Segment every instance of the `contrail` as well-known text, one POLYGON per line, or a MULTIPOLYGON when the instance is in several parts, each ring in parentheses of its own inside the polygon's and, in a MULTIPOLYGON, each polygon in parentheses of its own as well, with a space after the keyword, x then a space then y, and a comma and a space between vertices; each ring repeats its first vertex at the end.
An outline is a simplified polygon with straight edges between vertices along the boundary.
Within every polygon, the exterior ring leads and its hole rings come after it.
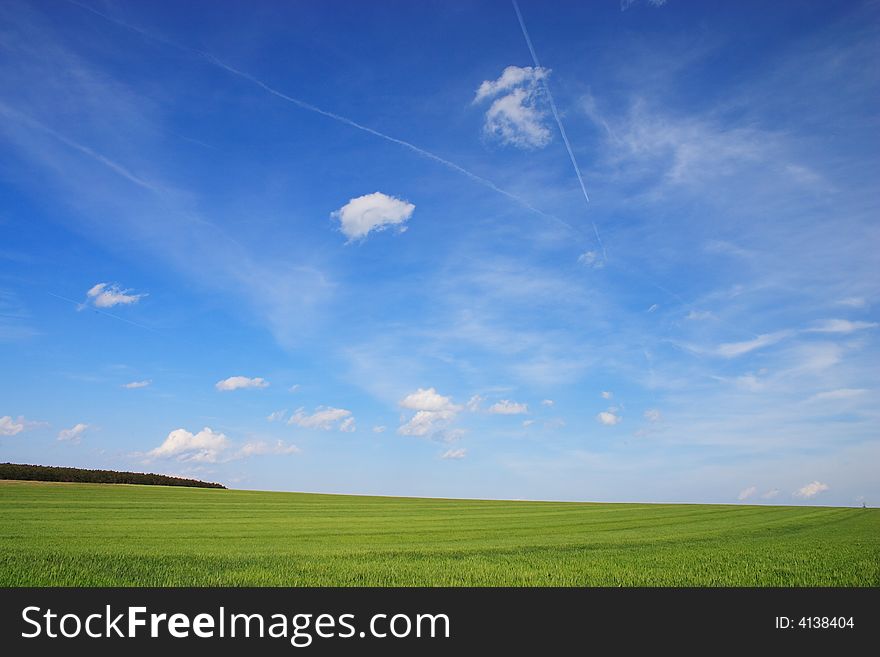
POLYGON ((286 94, 274 88, 254 77, 225 63, 209 53, 200 53, 212 64, 230 73, 248 81, 258 86, 269 93, 308 111, 321 115, 403 147, 419 155, 434 161, 514 201, 526 209, 543 217, 555 221, 576 232, 577 228, 554 215, 544 212, 521 197, 500 187, 493 182, 476 174, 453 162, 408 142, 366 126, 344 116, 328 111, 304 101, 286 94))
MULTIPOLYGON (((548 84, 545 77, 541 77, 541 82, 547 95, 552 112, 572 164, 586 202, 590 201, 583 179, 574 154, 563 125, 557 108, 548 84)), ((541 68, 539 61, 528 32, 522 15, 516 0, 512 0, 513 5, 524 37, 531 55, 536 70, 541 68)), ((591 221, 597 242, 602 250, 604 260, 608 260, 604 245, 601 239, 595 222, 591 221)))
POLYGON ((117 25, 133 31, 147 38, 199 56, 220 69, 249 81, 271 94, 306 110, 319 114, 403 147, 461 174, 473 181, 506 197, 531 212, 560 224, 576 233, 580 232, 578 228, 556 216, 539 209, 523 198, 500 187, 490 180, 476 174, 453 162, 408 142, 379 131, 342 116, 283 93, 260 80, 227 64, 208 52, 183 45, 146 31, 138 27, 120 20, 75 0, 65 0, 71 4, 77 6, 117 25))
MULTIPOLYGON (((161 333, 158 330, 148 326, 143 325, 114 314, 91 307, 90 307, 94 312, 125 322, 143 329, 157 333, 161 333)), ((83 304, 72 299, 46 291, 50 296, 69 302, 77 306, 77 309, 81 309, 85 307, 83 304)))

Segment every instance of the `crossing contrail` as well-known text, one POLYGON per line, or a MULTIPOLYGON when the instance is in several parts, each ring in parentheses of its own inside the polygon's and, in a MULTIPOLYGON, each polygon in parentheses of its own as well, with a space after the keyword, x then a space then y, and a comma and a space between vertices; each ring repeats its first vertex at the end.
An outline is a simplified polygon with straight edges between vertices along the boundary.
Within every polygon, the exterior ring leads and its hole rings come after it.
MULTIPOLYGON (((550 89, 545 77, 541 77, 541 82, 547 95, 552 112, 576 175, 586 203, 589 204, 590 200, 579 168, 550 89)), ((524 37, 536 69, 541 69, 539 61, 528 32, 522 15, 516 0, 512 0, 513 5, 524 37)), ((603 259, 607 260, 607 255, 597 227, 595 222, 591 221, 595 236, 603 254, 603 259)))
POLYGON ((215 56, 205 51, 189 47, 151 33, 136 26, 120 20, 75 0, 65 0, 69 3, 88 11, 122 27, 129 29, 147 38, 189 53, 198 56, 214 66, 250 82, 271 94, 303 109, 326 117, 400 146, 444 166, 493 191, 511 200, 531 212, 561 225, 575 233, 581 233, 578 227, 535 206, 520 196, 502 188, 492 181, 476 174, 458 164, 409 142, 371 128, 346 117, 324 109, 278 90, 259 79, 224 62, 215 56))
POLYGON ((228 72, 254 84, 271 94, 303 109, 321 115, 403 147, 415 153, 438 163, 514 201, 521 206, 536 214, 559 223, 576 232, 576 228, 563 220, 536 207, 521 197, 500 187, 490 180, 476 174, 453 162, 404 140, 397 138, 364 125, 346 117, 326 110, 280 91, 251 75, 227 64, 211 54, 202 52, 201 54, 212 64, 228 72))

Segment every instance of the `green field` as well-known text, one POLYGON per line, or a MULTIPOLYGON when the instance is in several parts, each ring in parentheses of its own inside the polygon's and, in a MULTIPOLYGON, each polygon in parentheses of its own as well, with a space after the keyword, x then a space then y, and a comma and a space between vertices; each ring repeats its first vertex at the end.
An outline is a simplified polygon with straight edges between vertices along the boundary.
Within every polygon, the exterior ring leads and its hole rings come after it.
POLYGON ((71 484, 0 481, 0 586, 265 586, 343 585, 446 586, 466 585, 559 586, 880 586, 880 509, 758 506, 604 504, 388 498, 96 484, 71 484))

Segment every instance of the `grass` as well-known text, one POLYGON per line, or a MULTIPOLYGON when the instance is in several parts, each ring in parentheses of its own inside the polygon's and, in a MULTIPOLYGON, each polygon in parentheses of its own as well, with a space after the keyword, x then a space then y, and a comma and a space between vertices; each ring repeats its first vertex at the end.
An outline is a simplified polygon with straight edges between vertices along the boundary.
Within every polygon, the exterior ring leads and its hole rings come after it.
POLYGON ((761 506, 610 504, 387 498, 121 485, 0 482, 0 586, 770 586, 880 586, 880 509, 761 506))

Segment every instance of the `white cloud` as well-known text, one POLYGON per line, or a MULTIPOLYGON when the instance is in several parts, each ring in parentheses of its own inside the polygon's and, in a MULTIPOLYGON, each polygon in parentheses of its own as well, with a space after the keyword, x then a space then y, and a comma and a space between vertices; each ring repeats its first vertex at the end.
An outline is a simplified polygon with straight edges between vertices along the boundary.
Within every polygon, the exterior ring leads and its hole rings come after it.
POLYGON ((654 408, 648 409, 644 412, 644 418, 648 421, 654 423, 658 422, 662 419, 662 415, 659 409, 654 408))
POLYGON ((534 419, 527 419, 529 420, 525 420, 521 423, 523 428, 527 428, 536 422, 535 421, 534 419))
POLYGON ((266 417, 267 421, 272 422, 276 422, 284 421, 286 417, 287 413, 287 409, 282 409, 271 413, 266 417))
POLYGON ((610 411, 603 411, 597 414, 596 419, 602 424, 606 426, 613 426, 617 424, 621 421, 621 417, 610 411))
POLYGON ((288 424, 310 429, 332 430, 334 428, 344 432, 354 431, 354 419, 350 410, 330 407, 318 407, 313 414, 307 415, 302 408, 298 409, 288 420, 288 424))
MULTIPOLYGON (((636 0, 621 0, 621 11, 625 11, 638 1, 636 0)), ((655 7, 660 7, 666 4, 667 0, 647 0, 647 3, 655 7)))
POLYGON ((868 389, 842 388, 838 389, 818 393, 810 397, 808 401, 812 402, 821 401, 827 401, 847 399, 858 397, 868 392, 868 389))
POLYGON ((338 210, 332 213, 331 217, 340 220, 340 230, 350 241, 365 238, 370 232, 383 230, 391 226, 402 226, 411 217, 415 209, 415 205, 406 201, 378 192, 352 199, 338 210))
POLYGON ((502 400, 489 407, 488 411, 493 414, 510 415, 523 414, 528 413, 528 408, 527 404, 515 402, 510 400, 502 400))
POLYGON ((828 319, 816 323, 814 327, 805 330, 806 332, 827 333, 838 333, 845 334, 865 329, 878 327, 878 323, 874 322, 856 321, 851 321, 843 319, 828 319))
POLYGON ((652 313, 656 311, 660 307, 657 303, 653 304, 648 308, 646 312, 648 313, 652 313))
POLYGON ((251 456, 266 455, 281 455, 298 453, 301 451, 295 444, 287 444, 278 439, 275 443, 268 443, 264 441, 254 441, 244 444, 237 453, 237 458, 246 458, 251 456))
POLYGON ((685 319, 693 321, 701 321, 710 319, 715 316, 709 311, 701 311, 692 309, 688 313, 685 318, 685 319))
POLYGON ((69 429, 64 429, 59 432, 57 436, 57 440, 62 441, 70 441, 77 444, 86 430, 88 429, 89 425, 84 423, 78 423, 69 429))
POLYGON ((461 408, 453 404, 450 397, 441 395, 432 387, 426 389, 420 388, 403 398, 399 403, 400 406, 411 410, 424 411, 457 411, 461 408))
POLYGON ((423 410, 415 413, 411 419, 398 428, 398 433, 402 435, 415 436, 425 436, 441 430, 455 419, 457 413, 454 411, 431 411, 423 410))
POLYGON ((380 426, 374 426, 372 429, 373 433, 384 433, 386 430, 386 426, 382 425, 378 425, 380 426))
POLYGON ((751 486, 744 489, 740 492, 738 496, 738 500, 742 501, 754 496, 758 489, 754 486, 751 486))
POLYGON ((181 428, 170 432, 164 442, 158 447, 147 453, 149 458, 174 458, 179 461, 188 461, 213 463, 219 461, 224 453, 230 446, 230 442, 225 434, 213 431, 210 427, 205 427, 199 432, 194 434, 181 428))
POLYGON ((722 344, 716 349, 716 353, 721 356, 727 358, 733 358, 767 346, 772 345, 792 335, 792 331, 786 330, 774 332, 775 333, 762 334, 752 340, 740 342, 722 344))
POLYGON ((577 258, 579 263, 594 269, 600 269, 604 267, 604 260, 598 252, 590 250, 583 253, 577 258))
POLYGON ((778 496, 781 491, 777 488, 772 488, 763 493, 761 496, 764 499, 772 499, 778 496))
POLYGON ((150 380, 143 380, 141 381, 135 381, 127 383, 122 385, 123 388, 130 389, 138 389, 147 387, 151 385, 152 381, 150 380))
POLYGON ((457 449, 450 449, 441 455, 441 459, 446 459, 459 460, 465 458, 467 451, 465 448, 459 448, 457 449))
POLYGON ((548 407, 552 407, 555 403, 554 400, 549 399, 545 399, 541 401, 541 405, 548 407))
POLYGON ((497 80, 482 82, 476 93, 474 102, 478 103, 491 98, 495 98, 485 115, 484 132, 505 144, 521 148, 537 148, 545 146, 551 140, 551 132, 544 123, 545 112, 539 108, 543 95, 540 81, 551 73, 549 69, 541 68, 508 66, 497 80))
POLYGON ((613 392, 609 391, 605 391, 601 392, 601 397, 606 400, 610 400, 613 396, 613 392))
POLYGON ((288 388, 288 391, 292 393, 297 392, 301 386, 299 385, 301 384, 294 384, 288 388))
POLYGON ((215 383, 216 389, 220 391, 233 391, 238 389, 259 388, 267 388, 270 384, 262 378, 258 377, 251 378, 243 376, 233 376, 215 383))
POLYGON ((16 435, 25 429, 25 423, 23 418, 19 416, 18 421, 14 421, 11 416, 0 417, 0 435, 5 436, 11 436, 16 435))
POLYGON ((796 497, 807 499, 815 496, 824 491, 828 491, 830 487, 826 484, 818 481, 814 481, 797 490, 792 494, 796 497))
POLYGON ((867 306, 867 303, 865 299, 861 297, 849 297, 841 299, 836 304, 840 305, 853 308, 863 308, 867 306))
POLYGON ((483 400, 482 396, 475 394, 470 398, 466 404, 466 407, 469 411, 474 412, 478 411, 483 400))
POLYGON ((134 304, 147 295, 146 293, 138 294, 130 294, 131 290, 127 290, 121 289, 117 284, 102 283, 98 283, 87 291, 87 303, 91 302, 95 307, 102 308, 107 308, 119 305, 129 305, 134 304))

